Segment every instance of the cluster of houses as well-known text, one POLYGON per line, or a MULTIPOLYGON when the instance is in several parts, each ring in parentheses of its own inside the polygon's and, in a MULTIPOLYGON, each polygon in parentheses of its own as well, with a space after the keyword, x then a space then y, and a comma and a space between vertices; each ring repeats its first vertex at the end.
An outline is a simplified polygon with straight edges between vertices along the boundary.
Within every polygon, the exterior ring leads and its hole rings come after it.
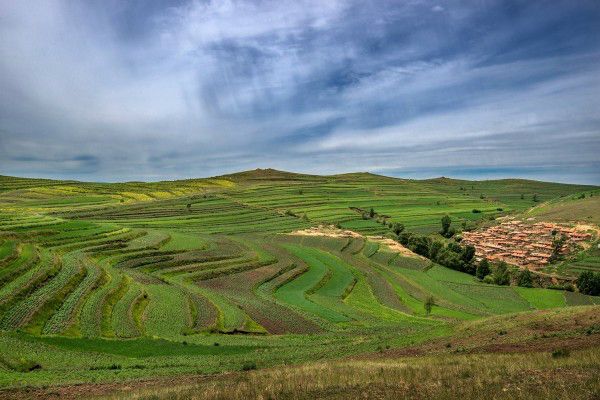
POLYGON ((502 261, 515 265, 535 269, 548 264, 555 248, 555 241, 564 235, 565 239, 559 251, 563 255, 572 250, 577 243, 591 239, 591 235, 563 225, 542 222, 532 224, 524 223, 523 221, 513 220, 494 226, 482 231, 470 232, 462 232, 463 243, 473 245, 476 250, 476 259, 486 258, 490 261, 502 261))

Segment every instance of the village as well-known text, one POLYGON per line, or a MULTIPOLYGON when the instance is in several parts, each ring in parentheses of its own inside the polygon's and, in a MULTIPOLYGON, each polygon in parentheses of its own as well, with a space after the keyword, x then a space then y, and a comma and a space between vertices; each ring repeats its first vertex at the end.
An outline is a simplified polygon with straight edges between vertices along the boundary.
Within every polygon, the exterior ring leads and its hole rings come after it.
POLYGON ((510 264, 533 269, 538 269, 545 266, 550 262, 554 252, 565 255, 575 250, 578 244, 591 239, 591 235, 568 226, 546 222, 528 223, 517 220, 503 222, 499 225, 491 227, 481 231, 463 232, 462 239, 463 243, 473 245, 476 250, 476 258, 480 260, 484 258, 490 261, 503 261, 510 264), (555 244, 560 238, 564 238, 560 247, 555 250, 555 244))

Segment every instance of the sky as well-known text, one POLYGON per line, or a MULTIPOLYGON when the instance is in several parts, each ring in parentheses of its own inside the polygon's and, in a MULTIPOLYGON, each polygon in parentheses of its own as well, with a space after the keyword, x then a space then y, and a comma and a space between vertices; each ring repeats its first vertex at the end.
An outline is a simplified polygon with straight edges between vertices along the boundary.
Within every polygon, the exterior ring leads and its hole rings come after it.
POLYGON ((452 177, 470 179, 517 177, 563 182, 600 184, 600 2, 596 0, 503 1, 487 0, 457 1, 398 0, 394 1, 283 0, 267 1, 56 0, 24 1, 0 0, 0 174, 95 181, 156 180, 214 176, 244 170, 268 167, 298 172, 324 174, 364 171, 407 178, 452 177))

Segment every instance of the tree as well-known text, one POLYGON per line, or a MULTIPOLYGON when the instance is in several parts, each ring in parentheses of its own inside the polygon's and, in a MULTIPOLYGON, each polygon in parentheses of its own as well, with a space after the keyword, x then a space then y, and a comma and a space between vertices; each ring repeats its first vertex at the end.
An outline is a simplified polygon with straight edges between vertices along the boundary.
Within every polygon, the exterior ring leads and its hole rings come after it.
POLYGON ((371 206, 369 213, 369 217, 372 218, 374 217, 375 213, 374 209, 371 206))
POLYGON ((600 273, 595 273, 591 271, 585 271, 580 274, 577 280, 577 286, 580 292, 584 294, 596 296, 600 295, 600 273))
POLYGON ((553 240, 553 247, 551 255, 549 259, 550 263, 551 262, 561 259, 561 251, 567 239, 566 235, 562 234, 557 239, 556 234, 553 240))
POLYGON ((398 240, 402 245, 407 246, 410 239, 413 234, 410 232, 403 232, 399 235, 398 240))
POLYGON ((429 315, 431 312, 432 308, 435 304, 435 299, 432 297, 434 296, 428 296, 424 304, 426 315, 429 315))
POLYGON ((510 275, 509 273, 507 264, 505 262, 501 262, 495 269, 493 279, 494 277, 494 282, 498 285, 509 285, 510 283, 510 275))
POLYGON ((408 247, 414 252, 422 256, 427 257, 429 253, 430 242, 428 237, 424 236, 417 235, 413 235, 408 242, 408 247))
POLYGON ((528 270, 530 269, 523 269, 519 274, 517 278, 517 285, 523 287, 533 287, 532 273, 528 270))
POLYGON ((447 248, 450 250, 455 253, 460 254, 462 253, 463 249, 458 243, 454 242, 449 242, 447 248))
POLYGON ((451 224, 451 219, 448 215, 444 215, 446 216, 442 217, 441 222, 442 228, 440 232, 444 237, 450 237, 446 235, 450 234, 449 233, 451 224))
POLYGON ((462 261, 459 254, 455 252, 450 250, 448 246, 439 252, 438 257, 438 263, 448 268, 453 269, 459 271, 463 271, 463 266, 462 261))
POLYGON ((537 194, 534 194, 533 196, 533 200, 534 202, 538 202, 539 201, 538 198, 537 194))
POLYGON ((478 265, 476 271, 476 277, 481 280, 483 280, 486 276, 490 274, 490 268, 489 263, 486 258, 483 258, 479 264, 478 265))
POLYGON ((524 200, 524 194, 521 194, 520 197, 521 200, 524 200))
POLYGON ((430 246, 429 251, 429 258, 435 262, 438 258, 440 251, 444 248, 444 244, 442 242, 438 241, 433 241, 430 246))
POLYGON ((191 203, 187 203, 187 207, 188 211, 191 210, 191 203))
POLYGON ((405 227, 402 223, 394 223, 392 227, 393 232, 397 235, 398 235, 404 231, 405 227))
POLYGON ((476 269, 473 264, 473 260, 475 255, 476 250, 474 246, 470 245, 465 245, 467 246, 463 247, 461 253, 462 269, 467 273, 474 275, 476 274, 476 269))

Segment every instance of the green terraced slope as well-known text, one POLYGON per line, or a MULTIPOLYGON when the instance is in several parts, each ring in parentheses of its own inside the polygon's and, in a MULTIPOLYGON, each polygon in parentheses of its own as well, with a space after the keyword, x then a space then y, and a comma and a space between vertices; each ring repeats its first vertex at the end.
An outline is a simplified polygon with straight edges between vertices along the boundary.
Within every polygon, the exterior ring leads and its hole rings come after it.
MULTIPOLYGON (((433 234, 438 231, 440 218, 448 213, 458 228, 462 222, 488 221, 499 215, 525 212, 535 205, 532 195, 549 204, 563 204, 556 198, 566 198, 594 187, 515 180, 470 182, 443 178, 422 181, 398 179, 369 174, 326 176, 301 175, 272 170, 257 170, 214 178, 152 183, 137 182, 108 184, 0 177, 0 351, 14 347, 16 356, 34 357, 37 350, 48 371, 44 378, 20 377, 28 382, 46 382, 66 370, 65 381, 77 381, 67 365, 87 365, 75 351, 94 351, 94 366, 82 379, 107 379, 112 364, 122 366, 124 377, 222 370, 238 366, 254 356, 274 364, 373 350, 374 345, 400 346, 449 333, 458 322, 501 314, 597 303, 599 299, 563 291, 507 287, 484 284, 470 276, 417 258, 403 256, 365 236, 390 234, 389 223, 401 222, 408 231, 433 234), (293 235, 294 231, 327 223, 356 231, 365 237, 331 238, 293 235), (133 354, 145 351, 164 358, 145 362, 133 354), (117 343, 135 343, 136 350, 123 355, 117 343), (424 304, 431 295, 436 299, 430 314, 425 311, 424 304), (203 355, 201 363, 193 355, 203 355)), ((596 269, 597 251, 593 249, 563 268, 573 270, 596 269)), ((10 384, 18 372, 1 367, 0 386, 10 384)))

